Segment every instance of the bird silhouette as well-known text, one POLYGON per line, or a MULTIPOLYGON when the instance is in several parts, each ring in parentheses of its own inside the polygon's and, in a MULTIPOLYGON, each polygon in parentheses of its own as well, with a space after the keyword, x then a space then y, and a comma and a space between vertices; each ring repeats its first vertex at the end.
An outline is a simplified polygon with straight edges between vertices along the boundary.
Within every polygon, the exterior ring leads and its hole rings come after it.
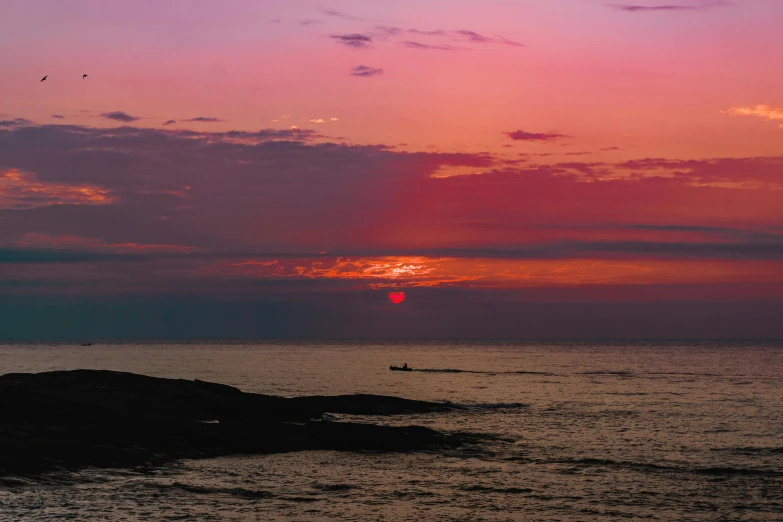
POLYGON ((46 76, 45 76, 39 81, 41 82, 45 81, 47 79, 48 75, 46 76))
POLYGON ((89 76, 87 74, 83 74, 83 79, 84 79, 89 76))

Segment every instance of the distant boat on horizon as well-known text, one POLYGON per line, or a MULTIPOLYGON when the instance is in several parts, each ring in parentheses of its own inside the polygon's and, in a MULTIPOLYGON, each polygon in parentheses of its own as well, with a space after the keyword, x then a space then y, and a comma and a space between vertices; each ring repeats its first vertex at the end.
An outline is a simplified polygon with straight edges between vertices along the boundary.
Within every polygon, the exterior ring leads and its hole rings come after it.
POLYGON ((88 342, 85 342, 80 345, 82 346, 92 346, 92 343, 88 342))

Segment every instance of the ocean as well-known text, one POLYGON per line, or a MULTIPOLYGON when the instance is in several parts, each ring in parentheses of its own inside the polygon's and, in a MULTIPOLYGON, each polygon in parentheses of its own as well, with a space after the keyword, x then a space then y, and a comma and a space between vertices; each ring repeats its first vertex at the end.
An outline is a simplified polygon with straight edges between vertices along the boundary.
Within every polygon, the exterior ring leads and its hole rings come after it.
MULTIPOLYGON (((0 488, 0 520, 388 520, 705 520, 783 520, 783 342, 617 342, 287 342, 200 342, 60 344, 0 344, 0 374, 84 368, 126 371, 160 377, 198 379, 232 385, 244 391, 286 396, 373 393, 469 406, 465 411, 361 419, 394 425, 417 424, 448 432, 468 432, 487 436, 484 442, 444 452, 382 453, 306 452, 181 461, 150 471, 88 469, 76 472, 59 472, 22 486, 0 488), (406 363, 413 372, 391 372, 388 365, 406 363)), ((347 415, 336 415, 334 421, 353 420, 347 415)))

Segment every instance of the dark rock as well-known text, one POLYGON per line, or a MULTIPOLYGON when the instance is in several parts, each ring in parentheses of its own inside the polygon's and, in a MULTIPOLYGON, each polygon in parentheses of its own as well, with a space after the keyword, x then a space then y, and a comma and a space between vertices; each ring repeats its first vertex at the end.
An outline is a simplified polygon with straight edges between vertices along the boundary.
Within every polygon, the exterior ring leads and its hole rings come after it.
POLYGON ((339 450, 406 451, 450 447, 460 445, 460 439, 418 426, 392 427, 358 423, 317 421, 326 413, 376 415, 449 411, 458 407, 434 403, 371 395, 286 398, 242 392, 230 386, 196 380, 166 379, 112 371, 78 370, 31 374, 8 374, 0 376, 0 476, 29 475, 57 469, 88 466, 107 467, 131 467, 155 465, 178 458, 202 458, 241 453, 268 453, 307 450, 339 450))

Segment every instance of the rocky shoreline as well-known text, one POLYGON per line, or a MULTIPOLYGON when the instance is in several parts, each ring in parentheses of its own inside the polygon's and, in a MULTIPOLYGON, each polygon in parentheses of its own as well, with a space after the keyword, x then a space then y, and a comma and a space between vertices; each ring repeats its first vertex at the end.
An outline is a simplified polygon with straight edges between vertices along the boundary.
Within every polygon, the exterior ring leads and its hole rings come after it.
POLYGON ((120 372, 93 370, 76 370, 26 374, 0 375, 0 477, 29 476, 60 469, 74 469, 88 466, 133 468, 154 466, 182 458, 205 458, 237 454, 262 454, 307 450, 380 451, 410 451, 456 447, 463 443, 464 439, 419 426, 392 427, 366 423, 323 421, 324 414, 387 415, 452 411, 459 406, 372 395, 323 396, 288 398, 242 392, 234 387, 196 380, 167 379, 120 372))

